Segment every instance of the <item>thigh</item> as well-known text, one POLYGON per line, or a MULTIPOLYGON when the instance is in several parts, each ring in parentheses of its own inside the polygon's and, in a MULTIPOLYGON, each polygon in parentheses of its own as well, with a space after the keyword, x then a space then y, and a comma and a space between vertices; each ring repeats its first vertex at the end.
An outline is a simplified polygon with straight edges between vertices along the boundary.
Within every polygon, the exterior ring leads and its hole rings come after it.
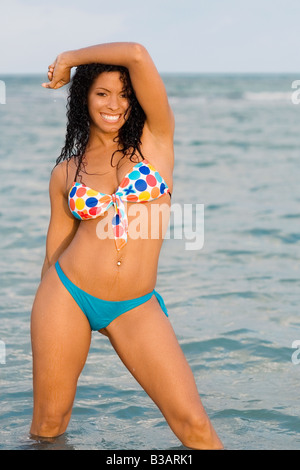
POLYGON ((55 415, 65 414, 69 412, 75 396, 77 381, 86 360, 90 345, 91 335, 90 327, 87 319, 77 304, 59 279, 54 266, 52 266, 43 278, 37 291, 32 310, 31 323, 31 328, 33 363, 34 402, 36 412, 44 413, 48 412, 55 415))
POLYGON ((192 371, 182 351, 169 320, 162 311, 154 295, 148 302, 120 316, 107 327, 107 334, 114 348, 125 365, 159 408, 172 428, 176 427, 176 422, 181 422, 190 415, 192 410, 204 412, 192 371))

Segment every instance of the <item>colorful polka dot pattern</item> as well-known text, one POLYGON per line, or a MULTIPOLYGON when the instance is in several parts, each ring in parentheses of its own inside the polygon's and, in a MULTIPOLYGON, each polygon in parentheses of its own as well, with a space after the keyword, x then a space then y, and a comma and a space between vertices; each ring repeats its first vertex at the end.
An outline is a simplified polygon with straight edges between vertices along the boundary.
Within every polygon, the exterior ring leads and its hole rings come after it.
POLYGON ((112 220, 112 224, 116 245, 118 251, 127 243, 128 223, 124 202, 146 202, 156 199, 169 192, 169 189, 162 177, 148 161, 144 160, 143 162, 137 163, 129 173, 122 180, 115 194, 111 195, 96 191, 81 183, 74 182, 69 193, 69 207, 72 213, 77 219, 82 220, 94 219, 104 214, 112 204, 115 208, 115 214, 112 220))

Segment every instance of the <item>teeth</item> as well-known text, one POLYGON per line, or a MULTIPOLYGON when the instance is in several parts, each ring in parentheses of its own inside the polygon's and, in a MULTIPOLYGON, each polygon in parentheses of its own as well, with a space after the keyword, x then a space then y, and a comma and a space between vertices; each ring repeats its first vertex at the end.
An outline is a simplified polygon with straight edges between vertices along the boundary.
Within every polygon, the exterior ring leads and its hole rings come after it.
POLYGON ((118 121, 118 120, 120 116, 121 115, 111 115, 101 114, 104 119, 109 121, 114 122, 118 121))

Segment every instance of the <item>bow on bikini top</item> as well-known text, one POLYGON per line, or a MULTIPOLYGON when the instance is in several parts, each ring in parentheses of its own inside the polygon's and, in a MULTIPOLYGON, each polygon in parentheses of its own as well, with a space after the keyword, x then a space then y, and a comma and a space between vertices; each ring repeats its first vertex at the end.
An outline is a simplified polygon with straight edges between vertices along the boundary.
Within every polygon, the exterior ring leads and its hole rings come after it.
POLYGON ((124 201, 129 202, 146 202, 154 200, 162 196, 167 193, 171 194, 169 188, 164 180, 151 164, 147 160, 137 163, 123 179, 114 194, 105 194, 90 188, 83 183, 73 182, 68 198, 69 207, 74 217, 80 220, 85 220, 94 219, 104 214, 110 206, 114 206, 115 212, 112 222, 113 231, 116 247, 118 251, 127 243, 128 225, 127 215, 125 209, 124 201))

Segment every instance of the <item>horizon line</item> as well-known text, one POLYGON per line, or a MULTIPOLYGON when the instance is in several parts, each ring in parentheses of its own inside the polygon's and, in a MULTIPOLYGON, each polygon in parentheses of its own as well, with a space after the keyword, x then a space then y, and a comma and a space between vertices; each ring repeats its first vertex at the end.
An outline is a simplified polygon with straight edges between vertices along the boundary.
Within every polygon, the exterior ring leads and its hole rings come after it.
MULTIPOLYGON (((158 71, 162 75, 221 75, 290 75, 299 74, 300 78, 300 71, 158 71)), ((45 76, 48 74, 44 72, 0 72, 0 76, 11 76, 15 75, 24 76, 45 76)))

